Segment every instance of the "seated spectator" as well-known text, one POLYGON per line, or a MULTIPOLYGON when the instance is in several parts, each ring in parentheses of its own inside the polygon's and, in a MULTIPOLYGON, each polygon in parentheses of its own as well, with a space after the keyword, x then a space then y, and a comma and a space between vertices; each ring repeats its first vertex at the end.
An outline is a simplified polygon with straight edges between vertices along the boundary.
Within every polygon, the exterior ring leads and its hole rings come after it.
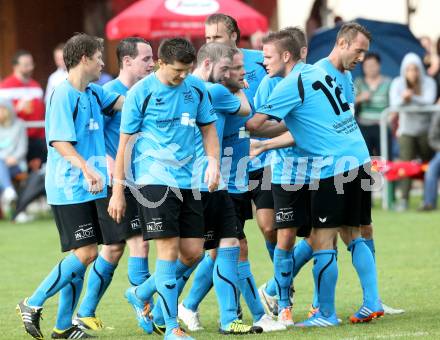
POLYGON ((63 50, 64 44, 58 44, 55 48, 53 52, 53 56, 55 64, 57 67, 56 71, 51 74, 48 79, 45 95, 44 99, 47 106, 47 104, 54 89, 54 88, 67 78, 68 72, 67 72, 63 57, 63 50))
POLYGON ((25 127, 23 121, 17 118, 11 101, 0 98, 0 190, 2 201, 2 210, 9 210, 11 203, 17 198, 17 194, 12 184, 12 179, 19 173, 26 171, 26 156, 28 141, 25 127))
POLYGON ((440 112, 436 112, 433 118, 431 126, 429 132, 429 143, 432 148, 436 152, 429 164, 427 172, 425 173, 424 198, 423 204, 419 211, 428 211, 436 209, 437 205, 438 187, 438 182, 440 178, 440 112))
MULTIPOLYGON (((12 100, 15 109, 18 117, 25 121, 44 121, 45 107, 43 100, 43 91, 39 83, 31 78, 34 68, 34 64, 32 56, 29 52, 21 50, 16 53, 12 59, 13 69, 13 74, 3 80, 0 84, 0 97, 12 100)), ((42 163, 46 161, 47 150, 45 140, 44 126, 40 128, 31 128, 27 129, 27 133, 29 140, 27 159, 29 166, 32 170, 38 169, 42 163)))
MULTIPOLYGON (((421 105, 428 105, 433 104, 436 98, 436 85, 433 79, 425 74, 425 70, 419 56, 413 53, 408 53, 402 61, 400 71, 400 76, 393 80, 390 89, 390 106, 421 105)), ((425 162, 429 161, 432 156, 432 151, 428 143, 428 134, 431 118, 431 114, 425 112, 413 113, 399 112, 399 126, 397 132, 400 149, 400 153, 399 158, 404 161, 409 161, 418 158, 425 162)), ((396 208, 398 210, 405 210, 408 208, 409 196, 412 181, 408 178, 401 181, 400 185, 401 191, 401 199, 396 208)))
POLYGON ((356 111, 358 123, 371 155, 376 156, 380 156, 380 120, 382 111, 389 106, 389 92, 391 83, 391 79, 381 74, 380 55, 373 53, 367 53, 362 66, 364 77, 355 78, 356 101, 357 109, 356 111))

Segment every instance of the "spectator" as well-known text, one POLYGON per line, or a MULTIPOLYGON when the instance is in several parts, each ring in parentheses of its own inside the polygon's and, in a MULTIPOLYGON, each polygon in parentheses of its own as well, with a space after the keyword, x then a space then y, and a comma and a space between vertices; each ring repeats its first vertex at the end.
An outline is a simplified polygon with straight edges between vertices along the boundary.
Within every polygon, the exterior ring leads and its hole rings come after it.
POLYGON ((22 120, 17 118, 11 100, 0 98, 0 190, 2 201, 2 211, 9 210, 10 204, 18 197, 12 183, 12 179, 18 174, 26 170, 26 162, 27 142, 26 129, 22 120))
POLYGON ((64 44, 62 43, 56 46, 53 52, 53 56, 55 64, 57 67, 56 71, 49 76, 47 85, 44 99, 46 104, 47 104, 50 97, 54 88, 64 80, 67 78, 67 72, 63 57, 63 50, 64 44))
POLYGON ((373 53, 367 53, 362 66, 364 76, 355 79, 355 88, 357 96, 355 102, 357 106, 356 112, 359 125, 371 155, 376 156, 380 156, 380 118, 382 111, 389 106, 389 92, 391 83, 391 79, 381 74, 380 55, 373 53))
MULTIPOLYGON (((400 71, 400 76, 393 80, 390 89, 390 102, 391 106, 419 105, 426 105, 433 104, 436 98, 436 85, 434 80, 425 74, 425 70, 419 56, 413 53, 408 53, 402 61, 400 71)), ((418 113, 409 113, 401 112, 399 115, 399 126, 397 132, 399 140, 400 152, 400 160, 409 161, 419 157, 424 161, 429 161, 432 155, 432 151, 428 144, 428 131, 431 119, 431 114, 422 112, 418 113)), ((399 210, 406 210, 408 206, 410 189, 411 189, 411 180, 408 178, 401 181, 400 185, 402 194, 401 200, 396 207, 399 210)))
POLYGON ((437 205, 438 187, 438 182, 440 178, 440 112, 436 112, 435 116, 433 118, 431 126, 429 132, 429 136, 428 138, 430 146, 435 150, 435 154, 429 164, 428 169, 425 175, 425 184, 424 199, 422 207, 418 210, 423 211, 430 211, 436 209, 437 205))
MULTIPOLYGON (((43 91, 39 83, 31 78, 34 68, 34 64, 32 56, 29 51, 19 50, 14 56, 12 60, 13 70, 13 74, 3 80, 0 84, 0 97, 12 100, 18 117, 26 121, 44 121, 45 108, 43 100, 43 91)), ((37 170, 46 159, 47 150, 46 148, 44 127, 39 128, 28 128, 27 133, 29 140, 27 159, 32 170, 37 170)))
MULTIPOLYGON (((433 76, 437 86, 437 95, 436 97, 438 102, 436 103, 439 104, 440 104, 440 64, 439 67, 438 66, 435 73, 433 76)), ((438 38, 436 43, 436 47, 435 49, 436 53, 436 57, 437 61, 440 61, 440 38, 438 38)), ((436 63, 439 64, 439 63, 440 62, 436 63)))

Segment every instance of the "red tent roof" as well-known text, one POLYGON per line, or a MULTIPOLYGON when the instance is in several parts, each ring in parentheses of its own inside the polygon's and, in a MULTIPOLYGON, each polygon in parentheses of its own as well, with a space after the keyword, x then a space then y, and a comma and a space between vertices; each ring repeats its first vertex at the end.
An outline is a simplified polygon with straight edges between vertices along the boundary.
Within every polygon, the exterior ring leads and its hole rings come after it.
POLYGON ((129 7, 120 13, 108 22, 106 26, 106 34, 109 39, 121 39, 130 36, 140 36, 148 39, 159 38, 174 36, 204 37, 204 22, 207 17, 214 13, 222 13, 230 15, 236 19, 242 35, 248 36, 259 30, 265 32, 268 28, 268 21, 263 15, 247 5, 237 0, 140 0, 129 7))

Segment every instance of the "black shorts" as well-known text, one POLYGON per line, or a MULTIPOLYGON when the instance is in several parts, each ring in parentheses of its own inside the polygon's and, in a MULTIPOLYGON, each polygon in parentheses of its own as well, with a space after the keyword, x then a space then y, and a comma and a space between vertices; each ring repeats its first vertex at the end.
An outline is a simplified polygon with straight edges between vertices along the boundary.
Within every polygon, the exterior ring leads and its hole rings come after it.
POLYGON ((245 221, 253 219, 252 206, 248 193, 243 193, 237 194, 229 193, 230 198, 231 198, 234 205, 236 215, 237 223, 237 231, 239 240, 246 238, 244 231, 245 221))
POLYGON ((213 249, 218 247, 219 243, 222 238, 238 238, 237 229, 237 219, 234 204, 227 191, 225 190, 221 190, 210 193, 208 192, 202 192, 202 197, 205 231, 205 242, 204 249, 213 249))
POLYGON ((73 249, 77 249, 92 244, 102 244, 102 236, 99 223, 97 209, 95 201, 90 201, 88 202, 65 205, 51 205, 60 238, 61 250, 65 252, 73 249))
POLYGON ((286 186, 279 184, 272 184, 272 190, 274 202, 274 208, 275 220, 274 227, 275 229, 298 228, 297 232, 297 236, 304 237, 309 237, 311 229, 310 210, 310 192, 307 184, 300 186, 286 186))
POLYGON ((371 194, 370 189, 372 182, 371 176, 361 167, 352 170, 336 176, 320 180, 318 190, 313 190, 314 185, 310 184, 311 190, 311 212, 312 226, 315 228, 330 228, 344 226, 358 226, 371 224, 371 194), (347 180, 347 175, 354 178, 346 183, 342 182, 347 180))
POLYGON ((272 194, 271 189, 271 169, 269 165, 267 167, 256 170, 249 173, 249 183, 250 189, 249 193, 251 198, 255 205, 257 210, 262 209, 274 209, 274 203, 272 194), (259 181, 257 186, 250 181, 259 181))
POLYGON ((147 185, 139 189, 143 199, 139 203, 139 208, 141 216, 142 229, 144 240, 167 238, 177 237, 184 238, 204 238, 204 230, 203 207, 201 200, 194 197, 193 190, 173 188, 161 185, 147 185), (150 202, 147 206, 146 201, 150 202))
POLYGON ((114 244, 123 243, 128 239, 134 236, 142 234, 141 226, 139 218, 138 205, 136 200, 127 187, 125 190, 126 210, 124 216, 119 224, 112 219, 108 213, 108 205, 112 194, 111 187, 108 187, 108 193, 107 198, 104 198, 96 200, 97 212, 103 240, 103 244, 107 245, 114 244))

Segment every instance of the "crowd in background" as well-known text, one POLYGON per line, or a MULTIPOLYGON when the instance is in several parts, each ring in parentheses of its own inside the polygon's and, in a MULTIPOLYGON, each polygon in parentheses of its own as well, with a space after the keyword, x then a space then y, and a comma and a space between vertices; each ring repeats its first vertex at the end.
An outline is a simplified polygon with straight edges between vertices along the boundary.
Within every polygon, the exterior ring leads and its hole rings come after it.
MULTIPOLYGON (((30 51, 18 50, 12 59, 13 73, 0 81, 0 183, 1 207, 3 212, 9 210, 13 202, 17 200, 16 182, 26 178, 26 174, 37 171, 43 167, 47 156, 47 149, 44 134, 44 126, 26 126, 24 122, 39 121, 44 122, 45 104, 49 101, 53 88, 66 78, 67 74, 62 55, 63 44, 59 44, 52 53, 57 69, 49 76, 45 92, 39 83, 33 79, 34 61, 30 51)), ((380 156, 380 120, 381 114, 385 108, 412 105, 421 107, 425 105, 440 104, 440 37, 435 45, 428 37, 423 37, 419 40, 427 52, 423 60, 414 53, 407 54, 401 64, 400 75, 393 80, 381 73, 381 55, 376 53, 368 53, 362 65, 362 75, 354 80, 356 95, 356 118, 371 155, 380 156)), ((420 211, 428 211, 436 208, 438 192, 438 181, 440 177, 440 112, 422 112, 416 113, 396 112, 390 115, 390 128, 388 132, 389 158, 405 161, 418 160, 430 163, 425 175, 424 198, 420 211)), ((411 178, 403 178, 399 184, 400 198, 396 205, 397 210, 406 210, 409 205, 411 178)), ((262 32, 258 32, 249 40, 254 48, 261 49, 262 32)), ((113 78, 104 72, 97 83, 102 85, 113 78)))

